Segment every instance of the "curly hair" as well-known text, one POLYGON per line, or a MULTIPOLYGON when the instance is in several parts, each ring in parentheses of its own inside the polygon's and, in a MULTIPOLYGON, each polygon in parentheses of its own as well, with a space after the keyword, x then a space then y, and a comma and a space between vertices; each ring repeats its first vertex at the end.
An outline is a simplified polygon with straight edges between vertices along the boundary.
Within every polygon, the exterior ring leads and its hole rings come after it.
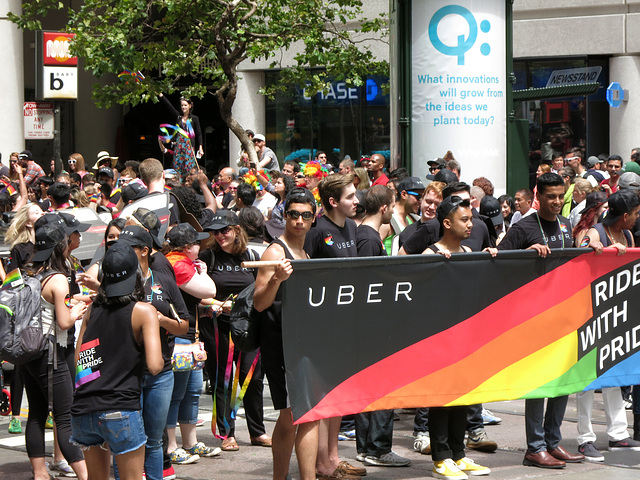
POLYGON ((180 201, 187 211, 193 215, 196 219, 200 220, 202 212, 202 206, 198 200, 195 191, 191 188, 183 186, 179 186, 171 189, 171 194, 175 195, 180 201))

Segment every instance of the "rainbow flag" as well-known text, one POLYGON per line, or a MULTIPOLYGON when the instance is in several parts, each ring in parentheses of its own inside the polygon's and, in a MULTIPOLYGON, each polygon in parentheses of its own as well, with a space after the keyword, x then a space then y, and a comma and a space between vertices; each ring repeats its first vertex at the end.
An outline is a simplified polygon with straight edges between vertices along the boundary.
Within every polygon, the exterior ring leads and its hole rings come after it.
POLYGON ((2 284, 1 288, 14 288, 23 284, 24 284, 23 278, 19 269, 14 269, 14 270, 6 274, 5 278, 2 284))

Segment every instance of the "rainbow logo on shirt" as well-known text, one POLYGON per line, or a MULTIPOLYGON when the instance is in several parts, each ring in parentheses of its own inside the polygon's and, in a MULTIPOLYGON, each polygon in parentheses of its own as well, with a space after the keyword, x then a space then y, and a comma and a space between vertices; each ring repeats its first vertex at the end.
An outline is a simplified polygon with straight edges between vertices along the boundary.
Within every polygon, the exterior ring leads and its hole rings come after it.
POLYGON ((76 367, 75 386, 77 388, 100 377, 99 367, 103 362, 102 358, 96 353, 96 347, 100 345, 99 339, 95 339, 82 344, 80 349, 76 367))
POLYGON ((154 284, 151 288, 152 294, 154 294, 158 296, 162 295, 162 289, 161 285, 154 284))
POLYGON ((560 228, 563 233, 568 233, 568 230, 566 225, 562 223, 558 223, 560 224, 560 228))
POLYGON ((329 234, 328 236, 324 238, 325 243, 329 246, 332 246, 334 243, 332 235, 329 234))

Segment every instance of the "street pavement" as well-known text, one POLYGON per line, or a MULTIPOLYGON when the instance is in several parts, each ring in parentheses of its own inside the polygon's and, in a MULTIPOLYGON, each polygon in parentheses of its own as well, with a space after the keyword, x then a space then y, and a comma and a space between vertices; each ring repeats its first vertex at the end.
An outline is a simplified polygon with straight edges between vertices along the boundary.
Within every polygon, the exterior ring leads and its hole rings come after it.
MULTIPOLYGON (((584 463, 580 464, 569 464, 563 470, 546 470, 522 465, 525 445, 524 434, 524 401, 501 402, 484 405, 503 420, 500 425, 486 427, 489 437, 499 443, 497 452, 490 454, 468 450, 467 455, 479 463, 491 468, 492 472, 488 478, 516 480, 523 479, 548 479, 560 477, 564 480, 640 480, 640 452, 606 452, 607 441, 601 395, 597 394, 594 406, 594 428, 598 436, 596 445, 604 452, 605 464, 584 463)), ((240 450, 236 452, 223 452, 219 457, 205 458, 192 465, 174 466, 179 480, 250 480, 271 478, 271 448, 251 446, 245 420, 241 416, 236 423, 236 432, 240 450)), ((393 451, 412 460, 411 466, 399 468, 368 467, 367 480, 401 479, 406 480, 429 478, 432 466, 431 457, 413 451, 413 415, 399 411, 400 420, 395 422, 393 451)), ((7 433, 9 417, 0 417, 0 479, 19 480, 31 480, 32 476, 25 448, 23 435, 11 435, 7 433)), ((562 430, 564 440, 561 444, 571 452, 577 452, 575 396, 571 395, 562 430)), ((211 431, 211 396, 203 394, 200 406, 200 417, 206 420, 205 425, 197 430, 199 441, 204 441, 208 445, 220 445, 220 440, 215 439, 211 431)), ((355 465, 361 465, 355 459, 355 441, 341 441, 339 447, 340 457, 355 465)), ((268 433, 272 432, 278 414, 272 409, 268 393, 269 388, 265 386, 265 421, 268 433)), ((46 440, 47 454, 52 453, 52 432, 47 430, 46 440)), ((293 456, 291 464, 291 476, 297 480, 297 465, 293 456)), ((26 424, 26 398, 23 402, 23 431, 26 424)), ((632 426, 632 413, 628 412, 629 421, 632 426)))

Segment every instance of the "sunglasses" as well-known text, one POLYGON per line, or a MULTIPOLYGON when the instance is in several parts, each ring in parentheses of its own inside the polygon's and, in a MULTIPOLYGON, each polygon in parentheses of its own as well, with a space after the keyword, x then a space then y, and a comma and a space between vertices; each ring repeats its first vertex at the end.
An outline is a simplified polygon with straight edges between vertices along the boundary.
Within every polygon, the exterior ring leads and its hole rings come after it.
POLYGON ((300 216, 302 216, 303 220, 307 220, 305 221, 312 220, 314 217, 314 213, 308 211, 304 212, 300 212, 295 210, 290 210, 286 212, 285 212, 288 218, 295 220, 299 219, 300 216))
POLYGON ((221 235, 219 234, 225 235, 230 232, 230 227, 228 226, 225 227, 217 230, 213 230, 213 235, 221 235))
POLYGON ((70 164, 76 164, 76 160, 69 159, 68 162, 70 164))
POLYGON ((440 170, 444 167, 438 166, 434 167, 430 167, 429 169, 432 174, 434 172, 440 170))

